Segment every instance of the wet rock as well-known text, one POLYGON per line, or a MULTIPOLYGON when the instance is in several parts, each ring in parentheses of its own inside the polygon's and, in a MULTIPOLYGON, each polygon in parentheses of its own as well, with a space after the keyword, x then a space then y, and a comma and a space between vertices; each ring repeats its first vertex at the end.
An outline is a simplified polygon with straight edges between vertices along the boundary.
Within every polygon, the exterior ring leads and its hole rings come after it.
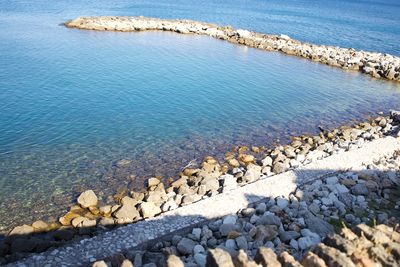
POLYGON ((77 200, 78 204, 82 206, 83 208, 87 208, 92 206, 96 206, 98 202, 98 199, 95 193, 91 190, 84 191, 86 192, 81 193, 77 200))

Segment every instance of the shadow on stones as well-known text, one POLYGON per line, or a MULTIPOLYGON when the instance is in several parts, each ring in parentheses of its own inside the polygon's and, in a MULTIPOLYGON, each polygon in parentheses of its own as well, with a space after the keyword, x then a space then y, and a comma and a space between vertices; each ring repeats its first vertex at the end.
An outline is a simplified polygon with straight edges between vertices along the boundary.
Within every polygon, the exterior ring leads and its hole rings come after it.
MULTIPOLYGON (((143 264, 152 262, 159 266, 164 266, 167 255, 177 253, 176 245, 170 242, 173 236, 185 236, 189 234, 193 227, 198 227, 221 218, 207 218, 202 216, 199 210, 199 215, 191 216, 158 216, 149 220, 141 221, 124 226, 77 228, 67 227, 48 232, 31 233, 16 235, 0 235, 0 265, 7 264, 13 265, 18 261, 29 263, 36 263, 40 265, 52 259, 57 263, 69 262, 70 263, 78 261, 81 266, 90 266, 94 260, 109 259, 115 267, 120 263, 115 255, 130 255, 132 262, 137 253, 142 253, 143 264), (67 246, 71 248, 68 252, 57 258, 51 252, 55 250, 61 251, 63 246, 67 246), (165 249, 160 253, 160 246, 165 248, 164 244, 170 244, 171 249, 165 249), (32 258, 33 254, 40 257, 32 258), (93 238, 89 242, 88 238, 93 238)), ((321 170, 312 170, 302 171, 302 181, 295 180, 297 189, 288 196, 280 196, 278 191, 270 195, 253 195, 249 193, 245 195, 248 203, 247 208, 256 208, 257 204, 268 199, 284 199, 289 200, 273 204, 278 207, 275 213, 279 218, 284 226, 289 223, 289 216, 284 210, 283 206, 292 204, 297 201, 301 205, 307 205, 306 212, 297 216, 304 219, 307 227, 322 237, 339 230, 345 221, 345 216, 352 207, 353 196, 362 196, 370 208, 377 212, 371 213, 364 209, 352 211, 373 224, 379 213, 388 214, 400 222, 400 211, 393 208, 400 199, 400 189, 397 183, 400 179, 398 171, 365 170, 363 177, 356 180, 348 180, 345 188, 336 185, 333 180, 329 186, 337 187, 339 193, 335 197, 327 195, 327 202, 331 197, 335 207, 336 198, 345 205, 342 212, 338 207, 338 216, 333 216, 328 204, 326 210, 320 211, 309 208, 316 196, 320 197, 326 193, 314 186, 321 180, 331 177, 336 177, 345 172, 336 170, 323 170, 324 173, 329 173, 321 177, 321 170), (320 217, 333 217, 328 222, 320 217)), ((244 229, 236 229, 240 232, 244 229)))

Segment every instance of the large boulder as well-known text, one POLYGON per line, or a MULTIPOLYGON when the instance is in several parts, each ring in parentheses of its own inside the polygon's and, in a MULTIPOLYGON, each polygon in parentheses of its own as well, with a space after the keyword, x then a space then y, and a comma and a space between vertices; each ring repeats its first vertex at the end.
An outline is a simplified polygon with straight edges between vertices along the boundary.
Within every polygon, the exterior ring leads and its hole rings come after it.
POLYGON ((131 205, 127 204, 129 205, 122 205, 114 214, 114 216, 115 218, 129 221, 132 221, 141 217, 135 206, 131 205))
POLYGON ((256 181, 260 179, 261 173, 262 168, 259 166, 252 163, 251 163, 247 166, 247 170, 243 177, 243 180, 247 182, 252 182, 256 181))
POLYGON ((177 250, 183 255, 189 255, 194 252, 193 251, 194 247, 198 244, 196 242, 190 239, 186 238, 182 238, 177 245, 177 250))
POLYGON ((97 206, 98 200, 98 199, 95 193, 91 190, 88 190, 82 193, 81 193, 77 200, 78 204, 80 205, 84 208, 92 207, 93 206, 97 206))
POLYGON ((152 202, 144 202, 140 204, 139 209, 140 213, 141 213, 143 218, 150 218, 155 216, 156 215, 161 213, 161 208, 152 202))

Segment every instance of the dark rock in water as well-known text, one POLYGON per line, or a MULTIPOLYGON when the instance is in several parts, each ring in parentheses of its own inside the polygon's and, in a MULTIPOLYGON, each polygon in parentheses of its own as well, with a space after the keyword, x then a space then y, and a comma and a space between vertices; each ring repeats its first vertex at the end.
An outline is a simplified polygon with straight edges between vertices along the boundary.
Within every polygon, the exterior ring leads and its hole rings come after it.
POLYGON ((314 232, 323 237, 324 237, 332 233, 334 233, 334 229, 332 225, 322 219, 310 214, 312 216, 307 216, 309 217, 305 218, 305 221, 310 231, 314 232))
POLYGON ((93 207, 91 206, 96 206, 98 202, 98 199, 95 193, 91 190, 88 190, 82 193, 81 193, 77 200, 78 204, 82 206, 84 208, 93 207))

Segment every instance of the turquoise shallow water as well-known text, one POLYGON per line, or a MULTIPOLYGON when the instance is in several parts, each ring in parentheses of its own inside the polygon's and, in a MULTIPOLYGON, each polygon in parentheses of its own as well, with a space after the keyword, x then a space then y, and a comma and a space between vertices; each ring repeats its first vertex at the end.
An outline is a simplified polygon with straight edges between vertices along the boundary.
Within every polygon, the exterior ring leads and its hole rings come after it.
POLYGON ((143 177, 157 174, 169 176, 193 159, 199 161, 207 154, 219 156, 234 145, 267 145, 290 134, 315 133, 318 125, 331 127, 355 120, 362 119, 378 111, 400 107, 400 86, 394 82, 379 81, 355 72, 349 72, 277 53, 269 53, 227 43, 201 36, 187 36, 158 32, 124 33, 80 31, 59 26, 61 22, 82 15, 140 15, 170 18, 188 18, 231 25, 268 33, 283 33, 305 41, 353 47, 399 55, 400 25, 398 16, 399 6, 396 1, 318 1, 234 1, 224 4, 214 1, 158 1, 157 4, 144 1, 89 1, 82 3, 75 1, 1 1, 0 9, 0 47, 0 229, 15 223, 54 214, 63 209, 78 192, 89 187, 101 190, 105 194, 114 192, 122 185, 129 184, 132 189, 142 189, 143 177), (133 162, 124 168, 117 168, 116 161, 127 158, 133 162))

